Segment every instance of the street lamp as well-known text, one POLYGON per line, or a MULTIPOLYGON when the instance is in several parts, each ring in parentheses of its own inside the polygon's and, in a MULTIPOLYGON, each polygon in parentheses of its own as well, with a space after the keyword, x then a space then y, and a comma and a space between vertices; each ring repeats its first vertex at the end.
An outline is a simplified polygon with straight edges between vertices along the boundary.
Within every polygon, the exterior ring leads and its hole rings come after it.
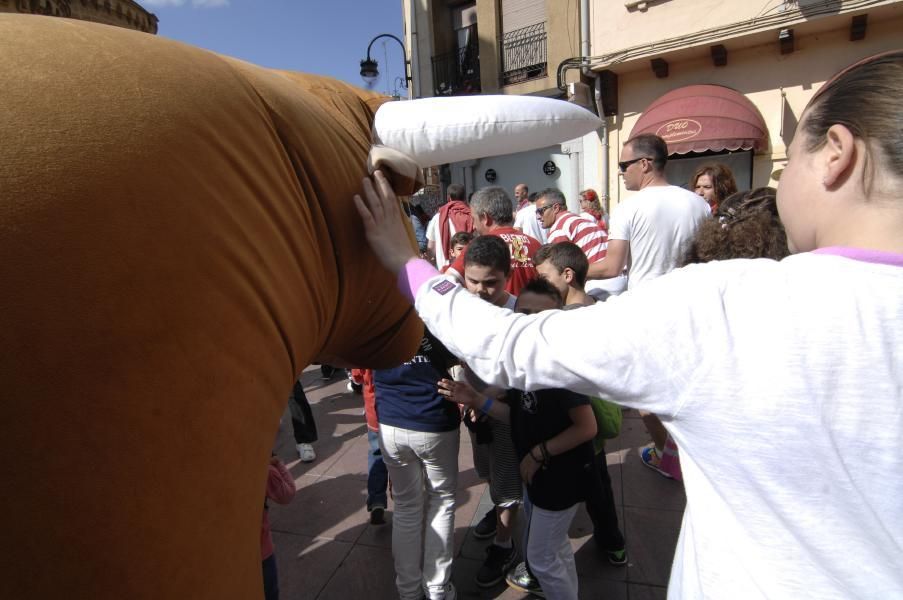
POLYGON ((400 44, 403 54, 405 75, 403 85, 406 89, 412 81, 412 77, 408 74, 410 63, 407 59, 404 43, 397 37, 391 34, 380 34, 371 40, 367 49, 367 57, 360 61, 360 74, 365 83, 371 86, 376 82, 379 76, 378 62, 370 57, 370 53, 373 43, 379 39, 385 37, 392 38, 400 44))

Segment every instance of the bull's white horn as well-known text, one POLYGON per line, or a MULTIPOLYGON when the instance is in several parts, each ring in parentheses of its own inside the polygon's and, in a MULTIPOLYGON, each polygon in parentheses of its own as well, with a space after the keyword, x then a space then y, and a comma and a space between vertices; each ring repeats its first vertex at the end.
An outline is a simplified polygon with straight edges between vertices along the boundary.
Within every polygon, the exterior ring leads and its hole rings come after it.
POLYGON ((602 126, 601 119, 586 109, 562 100, 531 96, 480 95, 445 98, 428 98, 384 103, 376 112, 374 126, 375 141, 408 154, 422 167, 531 150, 574 139, 591 132, 602 126))

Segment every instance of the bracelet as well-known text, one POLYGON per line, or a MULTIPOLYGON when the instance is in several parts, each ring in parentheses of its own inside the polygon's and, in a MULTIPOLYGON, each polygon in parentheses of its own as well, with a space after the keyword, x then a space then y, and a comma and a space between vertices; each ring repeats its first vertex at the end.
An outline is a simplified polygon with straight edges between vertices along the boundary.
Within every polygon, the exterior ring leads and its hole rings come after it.
POLYGON ((543 462, 547 464, 550 460, 551 456, 546 446, 546 445, 545 441, 540 444, 540 448, 543 458, 543 462))
POLYGON ((480 407, 480 411, 484 414, 488 414, 494 401, 492 397, 487 397, 485 402, 481 408, 480 407))
POLYGON ((537 463, 541 464, 544 462, 542 458, 538 459, 536 458, 531 449, 528 453, 531 458, 531 459, 537 463))

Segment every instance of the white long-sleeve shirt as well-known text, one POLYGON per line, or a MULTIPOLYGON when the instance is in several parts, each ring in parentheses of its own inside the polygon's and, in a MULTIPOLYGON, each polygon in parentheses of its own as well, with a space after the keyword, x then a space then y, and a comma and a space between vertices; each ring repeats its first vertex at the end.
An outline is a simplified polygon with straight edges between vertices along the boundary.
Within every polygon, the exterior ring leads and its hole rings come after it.
POLYGON ((612 398, 622 404, 658 413, 681 448, 681 463, 688 500, 671 576, 668 598, 903 598, 903 357, 903 257, 891 254, 876 262, 833 255, 802 254, 777 262, 766 260, 725 261, 681 269, 623 295, 578 311, 553 311, 527 317, 494 307, 439 277, 420 286, 415 305, 426 325, 486 383, 525 390, 555 387, 612 398))

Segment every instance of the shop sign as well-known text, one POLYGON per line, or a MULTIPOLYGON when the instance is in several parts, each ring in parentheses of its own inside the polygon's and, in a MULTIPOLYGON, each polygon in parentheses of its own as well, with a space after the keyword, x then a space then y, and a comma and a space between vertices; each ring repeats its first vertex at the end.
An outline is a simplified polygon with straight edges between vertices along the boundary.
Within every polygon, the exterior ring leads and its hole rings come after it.
POLYGON ((660 137, 667 143, 678 142, 694 138, 701 134, 703 129, 702 125, 698 121, 691 119, 677 119, 668 122, 663 125, 656 131, 656 135, 660 137))

